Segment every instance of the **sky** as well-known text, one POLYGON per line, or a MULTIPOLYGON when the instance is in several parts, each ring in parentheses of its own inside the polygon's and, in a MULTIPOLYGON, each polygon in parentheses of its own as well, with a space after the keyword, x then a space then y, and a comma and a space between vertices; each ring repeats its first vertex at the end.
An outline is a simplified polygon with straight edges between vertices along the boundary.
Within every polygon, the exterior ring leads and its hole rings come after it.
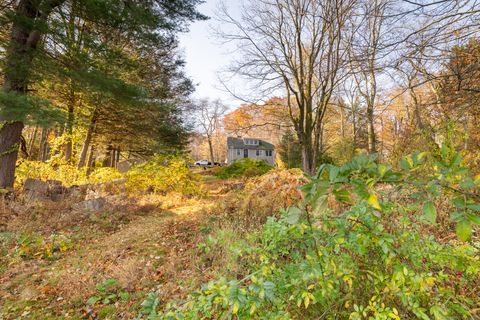
MULTIPOLYGON (((179 35, 180 47, 186 61, 186 72, 196 85, 196 91, 193 96, 197 98, 221 99, 231 109, 238 107, 242 102, 236 99, 223 89, 217 78, 217 72, 230 64, 231 60, 227 52, 232 49, 219 44, 212 33, 211 27, 215 25, 215 20, 212 18, 206 21, 194 22, 190 27, 190 31, 179 35)), ((198 10, 206 16, 213 17, 219 0, 206 0, 206 2, 199 6, 198 10)), ((233 10, 232 15, 236 14, 235 10, 238 10, 238 0, 225 0, 228 7, 233 10)))

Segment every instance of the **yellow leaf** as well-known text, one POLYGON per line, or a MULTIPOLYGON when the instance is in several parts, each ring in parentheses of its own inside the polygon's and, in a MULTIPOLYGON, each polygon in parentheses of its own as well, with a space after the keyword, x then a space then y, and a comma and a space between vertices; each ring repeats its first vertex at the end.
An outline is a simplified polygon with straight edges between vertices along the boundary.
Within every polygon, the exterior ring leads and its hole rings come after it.
POLYGON ((250 309, 250 315, 253 315, 256 310, 256 304, 252 304, 251 308, 250 309))
POLYGON ((237 302, 235 302, 233 306, 233 314, 237 314, 237 313, 239 309, 239 303, 237 302))
POLYGON ((304 299, 305 310, 306 309, 307 309, 310 303, 310 298, 307 294, 304 299))
POLYGON ((377 198, 375 194, 373 193, 371 193, 368 198, 367 203, 371 205, 374 208, 378 210, 381 210, 381 208, 377 198))

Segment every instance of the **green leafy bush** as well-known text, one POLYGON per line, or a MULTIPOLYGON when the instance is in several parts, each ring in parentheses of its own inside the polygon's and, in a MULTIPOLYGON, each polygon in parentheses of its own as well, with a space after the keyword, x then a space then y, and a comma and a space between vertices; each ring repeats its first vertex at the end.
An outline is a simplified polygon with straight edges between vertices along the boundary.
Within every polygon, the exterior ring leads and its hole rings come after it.
POLYGON ((136 166, 130 169, 126 174, 128 189, 132 192, 145 192, 145 190, 150 190, 155 193, 177 192, 183 195, 191 196, 196 195, 202 195, 204 192, 201 186, 199 178, 190 171, 187 161, 183 157, 177 156, 157 155, 148 162, 136 166))
POLYGON ((118 281, 116 279, 110 278, 101 283, 98 283, 96 286, 97 293, 93 296, 88 299, 86 303, 93 306, 93 305, 100 304, 106 305, 114 303, 119 300, 128 301, 130 297, 129 293, 120 289, 118 285, 118 281))
POLYGON ((126 173, 120 173, 117 169, 109 167, 104 167, 94 168, 88 177, 85 168, 78 168, 74 165, 63 163, 54 163, 35 161, 24 161, 20 163, 17 170, 18 182, 22 183, 28 178, 32 178, 42 180, 61 180, 65 186, 95 183, 107 183, 116 180, 127 179, 127 187, 131 193, 145 193, 147 190, 156 193, 177 192, 183 195, 191 196, 194 195, 202 195, 204 192, 201 187, 200 181, 197 176, 193 174, 187 165, 187 161, 184 157, 176 155, 158 155, 153 157, 147 162, 136 166, 132 168, 126 173))
POLYGON ((422 152, 402 159, 398 172, 365 156, 357 157, 343 166, 324 165, 310 182, 302 187, 304 199, 300 204, 281 211, 281 218, 270 217, 262 230, 250 246, 235 247, 235 254, 240 257, 245 270, 230 280, 223 277, 205 284, 185 301, 169 303, 155 319, 197 319, 204 318, 227 319, 429 319, 473 319, 479 302, 480 264, 478 245, 472 238, 475 226, 479 221, 478 191, 480 187, 480 177, 471 178, 457 153, 444 149, 441 158, 433 158, 422 152), (447 198, 453 211, 451 218, 454 224, 444 226, 447 231, 457 235, 460 240, 443 241, 441 236, 435 233, 440 213, 437 203, 447 198))
POLYGON ((251 177, 264 174, 274 168, 266 162, 261 160, 255 160, 248 158, 244 158, 242 159, 236 160, 228 166, 220 168, 216 173, 217 176, 224 179, 228 178, 243 177, 251 177))

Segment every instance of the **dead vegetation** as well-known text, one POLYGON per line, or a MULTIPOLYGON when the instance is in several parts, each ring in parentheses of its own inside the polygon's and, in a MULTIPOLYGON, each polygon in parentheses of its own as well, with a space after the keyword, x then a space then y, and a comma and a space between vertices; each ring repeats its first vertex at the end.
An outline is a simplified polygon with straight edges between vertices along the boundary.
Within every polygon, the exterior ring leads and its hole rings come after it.
POLYGON ((15 201, 9 203, 0 215, 1 222, 0 237, 0 314, 2 319, 30 318, 35 319, 56 319, 60 317, 67 319, 128 319, 137 315, 141 303, 149 292, 155 291, 163 301, 184 297, 194 288, 214 277, 228 263, 217 256, 208 261, 209 255, 203 254, 201 246, 218 224, 233 223, 242 229, 257 226, 278 208, 294 202, 300 196, 296 189, 304 180, 302 175, 294 170, 269 174, 252 180, 238 179, 220 180, 207 175, 203 178, 209 195, 199 198, 186 197, 180 194, 129 196, 118 189, 103 189, 97 196, 105 197, 107 204, 99 210, 84 210, 75 206, 76 201, 68 198, 58 201, 43 199, 32 200, 21 196, 15 201), (95 286, 114 278, 118 284, 118 289, 129 294, 128 300, 88 305, 88 299, 99 294, 95 286), (271 197, 278 199, 272 207, 271 197))

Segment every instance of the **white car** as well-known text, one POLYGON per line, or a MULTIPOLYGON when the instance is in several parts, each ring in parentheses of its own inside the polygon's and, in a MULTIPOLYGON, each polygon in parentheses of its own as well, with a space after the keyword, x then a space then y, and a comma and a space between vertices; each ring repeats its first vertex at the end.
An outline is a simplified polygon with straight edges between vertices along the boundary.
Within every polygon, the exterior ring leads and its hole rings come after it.
POLYGON ((211 162, 207 160, 200 160, 194 163, 196 164, 194 165, 199 166, 206 166, 211 165, 211 162))

